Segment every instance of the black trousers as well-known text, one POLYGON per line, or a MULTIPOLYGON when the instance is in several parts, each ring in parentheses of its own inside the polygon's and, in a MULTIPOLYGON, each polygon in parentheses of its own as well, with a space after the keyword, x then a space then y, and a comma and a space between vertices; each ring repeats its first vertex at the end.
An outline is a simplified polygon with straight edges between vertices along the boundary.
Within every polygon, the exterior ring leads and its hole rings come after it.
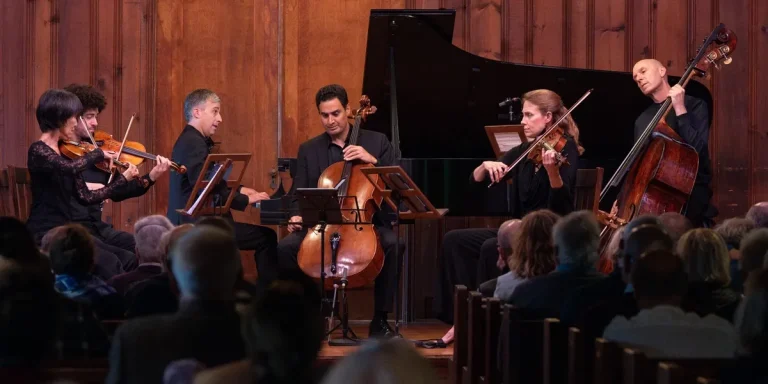
MULTIPOLYGON (((385 227, 375 227, 382 245, 385 257, 384 264, 380 273, 375 280, 374 291, 374 310, 378 312, 392 312, 394 307, 394 301, 397 288, 397 252, 399 247, 397 245, 397 236, 393 230, 385 227)), ((278 244, 278 251, 279 265, 281 269, 290 270, 298 269, 297 255, 307 232, 306 228, 301 231, 294 232, 283 238, 278 244)))
POLYGON ((90 231, 94 238, 97 249, 97 253, 101 254, 105 254, 109 253, 119 260, 122 265, 122 270, 126 272, 132 271, 136 269, 138 265, 138 261, 135 255, 135 239, 133 234, 115 229, 104 222, 100 225, 90 231))
POLYGON ((692 190, 688 201, 684 209, 685 215, 692 223, 694 227, 701 227, 710 228, 714 226, 714 219, 718 214, 718 210, 713 206, 709 204, 713 193, 712 192, 708 185, 699 184, 695 184, 692 190))
POLYGON ((502 271, 497 267, 496 262, 498 258, 497 241, 498 229, 480 228, 478 229, 463 229, 450 231, 445 234, 442 245, 442 253, 437 262, 439 276, 436 280, 436 297, 434 303, 434 308, 437 318, 452 325, 454 314, 454 285, 464 285, 471 290, 477 290, 479 285, 500 275, 502 271))
POLYGON ((235 231, 235 236, 239 249, 244 250, 255 250, 254 256, 260 282, 262 283, 274 280, 277 276, 278 269, 277 248, 277 235, 275 231, 267 227, 259 226, 236 222, 227 216, 235 231))

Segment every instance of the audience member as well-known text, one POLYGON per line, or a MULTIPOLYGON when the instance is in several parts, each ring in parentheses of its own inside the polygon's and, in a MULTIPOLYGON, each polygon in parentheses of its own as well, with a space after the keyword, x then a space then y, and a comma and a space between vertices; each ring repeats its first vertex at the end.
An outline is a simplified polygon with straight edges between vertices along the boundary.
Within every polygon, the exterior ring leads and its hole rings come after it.
POLYGON ((617 342, 623 345, 641 349, 649 358, 729 358, 734 356, 738 346, 735 330, 729 322, 714 315, 709 315, 703 318, 694 313, 686 313, 680 307, 687 285, 688 278, 683 260, 669 251, 658 250, 643 254, 635 263, 631 276, 635 296, 640 312, 630 319, 620 316, 616 317, 605 330, 603 337, 608 340, 617 342))
POLYGON ((396 338, 384 341, 374 341, 362 346, 359 350, 348 356, 334 366, 323 380, 321 384, 339 384, 354 383, 377 384, 398 384, 402 383, 417 384, 428 384, 437 383, 437 375, 427 359, 422 356, 404 340, 396 338))
POLYGON ((78 224, 68 224, 49 230, 42 239, 43 247, 47 249, 55 279, 54 287, 57 292, 74 301, 88 305, 100 319, 108 319, 123 318, 124 308, 122 299, 115 290, 92 272, 96 252, 93 240, 87 229, 78 224))
POLYGON ((605 277, 594 268, 598 255, 600 228, 593 213, 589 211, 573 212, 559 220, 553 231, 553 237, 555 250, 559 264, 553 272, 549 274, 532 278, 517 286, 509 299, 509 303, 527 310, 536 317, 540 316, 561 318, 561 311, 568 293, 580 287, 597 282, 605 277))
POLYGON ((666 212, 661 214, 658 218, 662 226, 672 240, 675 246, 683 234, 695 228, 694 226, 688 218, 677 212, 666 212))
POLYGON ((754 280, 753 290, 746 297, 741 304, 736 314, 735 323, 741 344, 743 353, 737 360, 733 366, 727 368, 720 379, 723 384, 756 384, 768 382, 768 366, 766 362, 768 358, 768 270, 763 270, 757 274, 754 280))
POLYGON ((240 318, 235 310, 234 287, 241 267, 239 252, 234 236, 210 225, 192 229, 178 240, 171 250, 171 269, 180 292, 179 310, 173 315, 160 315, 130 320, 119 327, 114 337, 110 353, 109 374, 106 383, 162 383, 165 367, 173 361, 187 358, 196 359, 209 368, 241 359, 246 355, 240 332, 240 318))
POLYGON ((751 219, 741 218, 732 218, 726 220, 714 229, 724 240, 728 249, 730 261, 729 266, 729 271, 731 278, 730 288, 738 292, 743 292, 743 281, 739 269, 739 265, 741 257, 740 246, 742 240, 748 233, 755 229, 755 223, 751 219))
POLYGON ((768 202, 759 202, 752 206, 748 211, 745 217, 755 222, 756 227, 761 228, 768 228, 768 202))
POLYGON ((159 249, 161 253, 162 273, 135 284, 126 292, 125 297, 127 305, 126 317, 131 318, 159 314, 169 314, 174 313, 178 310, 179 292, 171 270, 170 251, 182 236, 195 227, 191 224, 182 224, 163 234, 160 240, 159 249))
POLYGON ((41 272, 50 275, 51 279, 50 270, 50 264, 47 258, 42 255, 39 250, 32 235, 27 228, 25 224, 13 217, 4 216, 0 218, 0 254, 4 257, 15 261, 23 265, 32 265, 38 267, 41 272))
POLYGON ((768 257, 768 228, 761 228, 751 231, 742 241, 740 247, 741 256, 739 276, 744 282, 744 293, 748 295, 751 282, 755 274, 764 268, 764 264, 768 257))
POLYGON ((124 295, 132 285, 162 273, 162 265, 164 257, 164 253, 160 246, 161 236, 175 227, 170 222, 164 215, 151 215, 140 219, 134 224, 135 253, 139 264, 137 268, 132 271, 112 277, 108 282, 120 295, 124 295))
POLYGON ((682 306, 685 310, 693 311, 702 316, 714 314, 732 322, 734 313, 741 299, 741 295, 729 287, 730 281, 729 265, 730 261, 725 243, 719 235, 711 229, 700 228, 687 232, 680 240, 677 247, 678 254, 684 260, 689 281, 687 293, 684 298, 682 306))
MULTIPOLYGON (((515 235, 521 223, 521 219, 513 219, 503 222, 499 228, 497 239, 497 246, 498 258, 496 264, 498 271, 503 274, 509 270, 508 265, 508 260, 512 253, 515 235)), ((484 297, 493 297, 497 286, 498 277, 480 283, 478 290, 484 297)), ((481 274, 478 274, 478 279, 482 278, 481 274)))

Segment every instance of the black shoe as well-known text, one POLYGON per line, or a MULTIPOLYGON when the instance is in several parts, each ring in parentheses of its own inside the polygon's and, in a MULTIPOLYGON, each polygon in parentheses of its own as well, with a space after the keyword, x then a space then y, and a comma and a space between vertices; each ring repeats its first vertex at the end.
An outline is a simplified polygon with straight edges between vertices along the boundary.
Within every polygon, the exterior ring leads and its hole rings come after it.
POLYGON ((391 338, 395 336, 395 332, 389 325, 386 319, 382 318, 372 320, 369 326, 369 337, 374 338, 391 338))

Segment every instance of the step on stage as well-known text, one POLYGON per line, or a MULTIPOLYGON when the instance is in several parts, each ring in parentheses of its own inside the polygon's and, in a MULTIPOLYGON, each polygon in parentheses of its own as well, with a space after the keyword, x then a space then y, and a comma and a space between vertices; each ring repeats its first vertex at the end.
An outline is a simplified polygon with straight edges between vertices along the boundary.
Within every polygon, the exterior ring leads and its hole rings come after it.
MULTIPOLYGON (((438 321, 421 321, 413 323, 400 325, 400 332, 404 339, 408 340, 439 339, 449 330, 450 326, 438 321)), ((445 348, 426 349, 414 347, 425 357, 430 360, 440 382, 448 383, 448 370, 453 354, 453 342, 445 348)), ((361 346, 329 346, 326 338, 316 361, 323 368, 328 369, 337 362, 356 351, 361 346)), ((368 321, 356 321, 350 320, 350 326, 357 336, 363 339, 360 345, 365 344, 368 333, 368 321)), ((342 331, 338 330, 331 334, 331 338, 340 338, 342 331)), ((390 326, 394 327, 394 322, 390 320, 390 326)))

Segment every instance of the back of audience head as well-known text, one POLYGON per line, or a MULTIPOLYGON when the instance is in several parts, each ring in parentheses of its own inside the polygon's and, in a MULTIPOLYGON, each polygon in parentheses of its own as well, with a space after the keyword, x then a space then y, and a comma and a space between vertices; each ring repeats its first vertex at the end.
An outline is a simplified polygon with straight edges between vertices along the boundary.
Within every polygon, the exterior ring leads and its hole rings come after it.
POLYGON ((195 226, 200 226, 207 225, 219 228, 235 236, 234 228, 228 221, 221 217, 217 216, 204 216, 195 223, 195 226))
POLYGON ((661 226, 654 224, 642 224, 636 226, 627 234, 626 238, 621 240, 621 250, 619 251, 620 259, 619 264, 623 274, 625 281, 628 281, 633 268, 633 264, 645 253, 657 250, 661 250, 674 251, 673 242, 669 235, 661 226))
POLYGON ((687 289, 687 275, 685 271, 685 266, 681 258, 668 250, 656 250, 644 254, 636 261, 631 274, 631 280, 639 308, 646 309, 662 304, 679 306, 687 289))
POLYGON ((261 383, 310 383, 314 377, 313 364, 320 350, 324 333, 323 319, 318 304, 321 298, 319 289, 314 280, 298 272, 284 272, 275 280, 255 297, 245 314, 242 329, 248 353, 252 363, 255 381, 261 383))
POLYGON ((556 267, 556 257, 552 237, 553 229, 560 217, 550 210, 539 210, 527 214, 520 223, 513 248, 513 254, 508 263, 511 270, 520 278, 529 278, 549 273, 556 267))
POLYGON ((755 224, 753 220, 742 218, 731 218, 726 220, 715 228, 715 230, 724 240, 728 248, 731 249, 739 250, 741 242, 748 233, 755 229, 755 224))
POLYGON ((673 244, 677 244, 682 235, 694 228, 694 227, 691 221, 683 215, 677 212, 666 212, 659 215, 659 220, 663 229, 665 230, 672 240, 673 244))
POLYGON ((569 265, 577 267, 592 267, 597 262, 598 256, 600 230, 599 225, 594 215, 591 211, 577 211, 569 214, 558 221, 553 230, 553 236, 555 249, 559 263, 565 265, 569 265))
POLYGON ((48 252, 52 268, 55 274, 59 275, 61 274, 81 277, 90 274, 94 265, 95 255, 95 247, 94 242, 89 232, 82 226, 78 224, 67 224, 49 230, 42 239, 42 246, 44 250, 48 252))
POLYGON ((742 346, 748 354, 766 356, 768 353, 768 270, 763 270, 756 273, 755 278, 751 281, 752 286, 749 293, 743 300, 735 316, 734 323, 738 332, 742 346))
POLYGON ((29 367, 36 366, 45 356, 52 346, 55 335, 55 293, 50 281, 41 277, 36 271, 13 260, 0 258, 0 317, 0 360, 3 366, 24 366, 29 367))
POLYGON ((724 286, 730 283, 730 276, 729 267, 730 259, 726 245, 722 238, 714 230, 703 228, 698 228, 684 234, 677 246, 677 252, 684 261, 686 265, 686 270, 690 282, 709 282, 724 286))
POLYGON ((0 253, 6 258, 16 260, 20 263, 25 263, 29 262, 36 263, 41 257, 38 248, 32 235, 29 231, 24 223, 13 217, 5 216, 0 217, 0 253))
POLYGON ((363 383, 370 384, 397 384, 401 383, 420 384, 437 383, 436 374, 427 359, 422 356, 407 342, 398 338, 386 340, 376 340, 363 345, 359 350, 348 356, 334 366, 321 383, 328 384, 363 383))
POLYGON ((181 237, 195 227, 191 224, 182 224, 166 232, 161 236, 158 248, 162 251, 162 259, 163 269, 170 274, 171 268, 171 261, 170 254, 171 250, 181 237))
POLYGON ((160 248, 162 236, 174 227, 170 221, 163 215, 152 215, 141 218, 134 224, 134 235, 136 246, 136 255, 141 263, 162 263, 164 259, 164 250, 160 248))
POLYGON ((234 287, 240 273, 241 265, 239 250, 235 241, 234 236, 221 229, 210 226, 202 226, 193 228, 181 237, 171 249, 171 267, 182 298, 208 300, 234 300, 234 287))
POLYGON ((759 202, 751 207, 747 213, 745 218, 752 220, 758 228, 768 228, 768 202, 759 202))
POLYGON ((520 227, 521 221, 519 218, 506 221, 500 225, 497 236, 498 240, 498 250, 500 254, 507 258, 512 255, 514 248, 515 240, 520 227))

